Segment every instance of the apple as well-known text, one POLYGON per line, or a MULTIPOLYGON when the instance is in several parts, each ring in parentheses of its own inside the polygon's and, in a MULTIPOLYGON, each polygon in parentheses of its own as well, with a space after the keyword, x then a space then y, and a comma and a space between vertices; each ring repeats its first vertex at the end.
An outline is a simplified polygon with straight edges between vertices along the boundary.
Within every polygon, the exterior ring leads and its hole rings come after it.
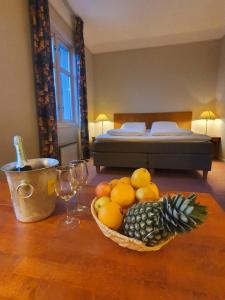
POLYGON ((110 196, 111 191, 111 187, 109 183, 107 182, 101 182, 96 186, 95 193, 97 197, 107 196, 110 196))
POLYGON ((94 207, 96 212, 98 213, 98 210, 107 203, 109 203, 111 201, 109 197, 105 196, 103 196, 96 200, 94 207))

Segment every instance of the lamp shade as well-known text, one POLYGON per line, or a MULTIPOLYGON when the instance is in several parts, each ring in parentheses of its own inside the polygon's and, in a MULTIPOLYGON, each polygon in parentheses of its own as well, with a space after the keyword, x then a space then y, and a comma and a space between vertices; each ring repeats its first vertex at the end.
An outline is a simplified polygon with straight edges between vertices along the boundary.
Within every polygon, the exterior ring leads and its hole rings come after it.
POLYGON ((104 114, 99 114, 96 119, 95 121, 109 121, 108 117, 104 114))
POLYGON ((203 111, 200 116, 200 119, 204 119, 207 120, 211 119, 212 120, 216 119, 216 117, 214 113, 212 111, 208 110, 207 111, 203 111))

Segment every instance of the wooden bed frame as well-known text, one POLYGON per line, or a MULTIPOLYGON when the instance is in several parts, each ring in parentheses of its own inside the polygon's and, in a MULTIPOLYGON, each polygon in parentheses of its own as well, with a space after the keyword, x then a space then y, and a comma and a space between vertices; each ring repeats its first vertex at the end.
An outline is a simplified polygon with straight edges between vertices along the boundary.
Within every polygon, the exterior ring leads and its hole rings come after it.
POLYGON ((190 111, 185 111, 183 112, 170 112, 148 113, 115 113, 114 116, 114 127, 116 128, 120 128, 123 123, 128 122, 145 122, 147 128, 151 128, 152 123, 156 121, 170 121, 177 122, 178 126, 185 129, 191 129, 192 116, 192 112, 190 111))
MULTIPOLYGON (((97 172, 100 172, 100 166, 115 167, 130 167, 134 168, 142 166, 153 170, 158 168, 171 169, 198 170, 203 170, 203 178, 207 179, 207 173, 211 170, 212 156, 212 144, 210 141, 200 142, 163 142, 163 144, 158 142, 135 142, 103 141, 96 139, 93 146, 93 157, 97 172)), ((152 122, 157 121, 174 121, 182 128, 191 129, 192 113, 191 111, 187 111, 183 112, 136 113, 118 113, 114 114, 114 127, 119 129, 124 122, 145 122, 147 129, 151 127, 152 122)))

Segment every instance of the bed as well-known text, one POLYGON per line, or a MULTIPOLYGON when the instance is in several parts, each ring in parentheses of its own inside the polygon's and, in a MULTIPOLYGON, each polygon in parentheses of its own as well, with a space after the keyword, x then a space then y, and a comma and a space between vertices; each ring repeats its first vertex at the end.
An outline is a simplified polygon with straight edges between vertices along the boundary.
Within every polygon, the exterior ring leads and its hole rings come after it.
MULTIPOLYGON (((125 137, 120 137, 110 136, 106 134, 97 137, 93 145, 93 156, 94 164, 99 174, 101 166, 112 167, 130 167, 132 168, 145 167, 152 170, 159 169, 203 170, 203 178, 206 179, 208 173, 211 169, 212 159, 212 144, 209 137, 199 134, 195 134, 191 136, 169 136, 165 137, 155 136, 151 136, 147 130, 145 136, 125 137)), ((175 121, 179 127, 186 129, 191 129, 192 112, 169 112, 167 113, 136 113, 114 114, 114 124, 115 128, 120 128, 123 123, 128 122, 145 122, 148 130, 154 121, 175 121)))

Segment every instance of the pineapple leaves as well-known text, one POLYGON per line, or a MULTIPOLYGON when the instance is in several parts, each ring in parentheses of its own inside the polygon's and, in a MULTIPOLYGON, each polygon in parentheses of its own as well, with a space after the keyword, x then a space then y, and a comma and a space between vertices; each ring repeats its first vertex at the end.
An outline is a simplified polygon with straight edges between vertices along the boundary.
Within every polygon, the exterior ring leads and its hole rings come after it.
POLYGON ((197 225, 201 224, 204 220, 207 215, 207 208, 200 204, 195 202, 197 195, 192 193, 187 197, 181 194, 173 195, 172 196, 168 195, 162 198, 162 206, 161 213, 164 219, 167 224, 167 227, 171 228, 178 233, 189 231, 197 227, 197 225))
POLYGON ((184 211, 184 212, 186 215, 190 215, 192 212, 194 208, 194 206, 188 206, 184 211))
POLYGON ((140 240, 148 246, 154 246, 166 240, 171 236, 180 233, 184 233, 194 229, 203 222, 207 215, 207 207, 196 202, 196 194, 191 194, 187 197, 181 194, 177 194, 175 195, 166 195, 161 198, 160 201, 147 202, 137 203, 130 207, 124 219, 123 226, 123 233, 128 236, 140 240))
POLYGON ((208 212, 207 211, 207 207, 202 205, 198 203, 195 203, 194 205, 194 209, 191 215, 194 220, 199 224, 203 223, 203 222, 207 216, 208 212))

